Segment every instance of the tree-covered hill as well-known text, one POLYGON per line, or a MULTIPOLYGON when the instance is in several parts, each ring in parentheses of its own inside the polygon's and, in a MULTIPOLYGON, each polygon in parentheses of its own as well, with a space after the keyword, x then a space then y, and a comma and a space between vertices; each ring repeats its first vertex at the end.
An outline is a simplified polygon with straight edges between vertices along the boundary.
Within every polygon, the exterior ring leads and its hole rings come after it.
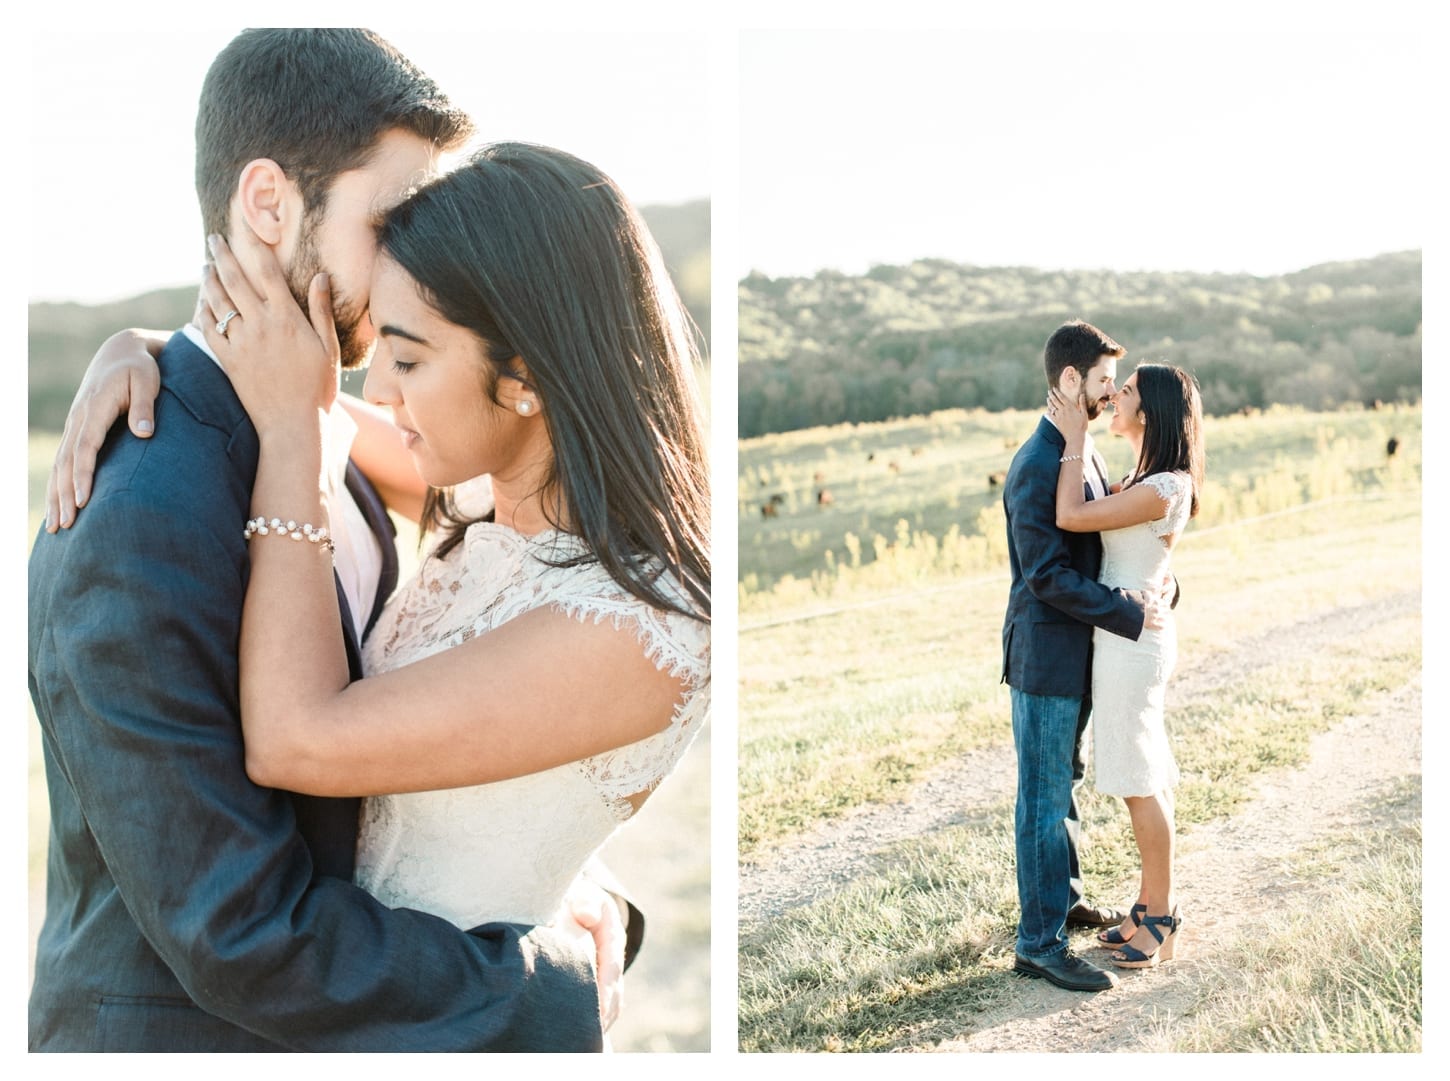
MULTIPOLYGON (((155 291, 109 304, 34 303, 29 306, 29 428, 59 430, 85 366, 102 341, 117 330, 133 326, 166 329, 178 327, 190 319, 196 296, 195 286, 155 291)), ((642 207, 641 211, 661 249, 680 294, 708 344, 710 317, 710 202, 701 200, 675 206, 642 207)), ((355 376, 350 388, 358 389, 355 376)))
POLYGON ((1206 409, 1217 415, 1281 402, 1320 410, 1351 401, 1419 401, 1421 390, 1421 254, 1413 250, 1359 261, 1324 264, 1281 276, 986 268, 935 260, 877 267, 860 277, 825 270, 811 278, 746 277, 739 285, 740 437, 829 424, 883 420, 949 408, 1031 408, 1043 397, 1042 346, 1054 327, 1070 318, 1083 318, 1101 327, 1129 350, 1121 371, 1143 360, 1164 360, 1187 367, 1200 380, 1206 409))

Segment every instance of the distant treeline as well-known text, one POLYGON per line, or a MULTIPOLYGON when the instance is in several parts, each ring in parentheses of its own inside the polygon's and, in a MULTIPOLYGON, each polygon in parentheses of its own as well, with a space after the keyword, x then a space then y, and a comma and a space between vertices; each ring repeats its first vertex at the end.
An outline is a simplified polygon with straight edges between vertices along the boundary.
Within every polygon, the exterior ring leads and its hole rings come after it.
MULTIPOLYGON (((29 306, 29 428, 40 430, 60 430, 85 367, 101 343, 119 329, 136 326, 166 330, 178 327, 190 320, 198 291, 190 287, 155 291, 116 302, 99 305, 34 303, 29 306)), ((640 209, 661 249, 678 291, 703 334, 702 347, 707 344, 710 324, 710 203, 703 200, 675 206, 644 207, 640 209)), ((359 390, 361 379, 351 375, 348 389, 359 390)))
POLYGON ((842 422, 871 422, 953 408, 1032 408, 1045 396, 1042 347, 1055 326, 1074 317, 1093 322, 1129 350, 1120 373, 1145 360, 1163 360, 1188 368, 1199 380, 1206 410, 1217 415, 1279 403, 1321 410, 1352 402, 1419 402, 1421 395, 1421 253, 1412 250, 1359 261, 1324 264, 1277 277, 1177 272, 1044 271, 1026 268, 983 268, 934 259, 874 268, 862 277, 824 271, 809 279, 749 275, 739 286, 739 436, 746 437, 842 422))

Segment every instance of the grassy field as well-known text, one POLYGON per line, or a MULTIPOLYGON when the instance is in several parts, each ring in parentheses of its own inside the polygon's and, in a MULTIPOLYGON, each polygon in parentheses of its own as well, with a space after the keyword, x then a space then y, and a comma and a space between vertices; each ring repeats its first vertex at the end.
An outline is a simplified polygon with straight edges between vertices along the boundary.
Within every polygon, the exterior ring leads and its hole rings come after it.
MULTIPOLYGON (((992 478, 1005 472, 1018 445, 1037 424, 1039 413, 953 411, 889 422, 807 430, 740 442, 738 483, 740 591, 743 623, 758 613, 790 609, 805 581, 824 597, 843 591, 840 570, 880 562, 897 564, 897 582, 882 568, 874 579, 855 578, 852 587, 871 581, 887 586, 999 567, 1006 556, 1001 526, 1001 491, 992 478), (829 504, 817 501, 822 489, 830 493, 829 504)), ((1207 480, 1196 530, 1339 495, 1419 484, 1421 413, 1419 408, 1394 407, 1317 414, 1277 409, 1253 415, 1208 419, 1207 480), (1394 458, 1386 458, 1386 444, 1393 435, 1400 445, 1394 458)), ((1093 428, 1112 477, 1129 470, 1126 444, 1107 435, 1102 421, 1093 428)))
POLYGON ((1286 905, 1256 941, 1241 943, 1205 976, 1189 1020, 1162 1031, 1160 1050, 1187 1052, 1413 1052, 1421 1050, 1423 962, 1421 948, 1423 876, 1420 785, 1407 783, 1387 795, 1385 810, 1392 823, 1373 832, 1330 830, 1312 850, 1305 852, 1295 872, 1297 882, 1310 886, 1286 905), (1333 933, 1335 964, 1325 964, 1325 930, 1333 933), (1334 914, 1326 929, 1325 912, 1334 914))
MULTIPOLYGON (((675 773, 659 789, 639 815, 607 844, 602 856, 647 916, 646 943, 625 981, 627 1005, 610 1036, 617 1051, 704 1051, 710 1048, 710 729, 708 725, 675 773)), ((32 955, 43 912, 45 850, 49 819, 38 725, 26 699, 29 719, 28 804, 30 935, 32 955)), ((45 481, 58 439, 53 433, 32 433, 29 440, 30 534, 33 538, 42 518, 45 481)), ((406 574, 413 561, 415 532, 401 524, 399 544, 406 574)))
MULTIPOLYGON (((773 849, 854 809, 904 799, 929 771, 974 749, 1011 748, 1009 699, 999 680, 1001 619, 1008 583, 1000 538, 1000 490, 988 485, 1037 416, 949 414, 887 424, 804 432, 741 444, 739 816, 741 856, 768 863, 773 849), (839 477, 828 507, 803 498, 818 474, 839 477), (785 492, 772 517, 760 515, 758 491, 785 492), (879 469, 883 453, 900 471, 879 469)), ((1211 477, 1203 509, 1174 554, 1181 587, 1179 672, 1209 666, 1258 636, 1420 586, 1420 414, 1417 409, 1323 414, 1284 412, 1212 420, 1207 428, 1211 477), (1400 447, 1388 461, 1384 445, 1393 433, 1400 447)), ((746 1050, 904 1050, 951 1036, 941 1019, 969 1016, 999 1001, 1003 984, 993 960, 1010 941, 1017 914, 1008 800, 982 821, 873 853, 873 868, 846 889, 752 930, 741 941, 740 1045, 746 1050)), ((1421 625, 1418 617, 1388 620, 1369 634, 1333 642, 1316 656, 1271 663, 1196 698, 1169 719, 1184 778, 1178 792, 1179 830, 1233 816, 1264 771, 1303 762, 1310 737, 1421 671, 1421 625)), ((1204 1012, 1179 1049, 1407 1050, 1419 1036, 1417 1019, 1383 1034, 1374 1026, 1419 994, 1418 968, 1393 978, 1382 965, 1370 975, 1370 1003, 1339 1019, 1296 1015, 1264 1040, 1224 1037, 1240 1020, 1204 1012)), ((1386 841, 1387 871, 1355 847, 1340 870, 1360 903, 1416 915, 1396 949, 1418 949, 1418 836, 1386 841)), ((1094 841, 1084 856, 1092 881, 1120 881, 1134 868, 1131 836, 1121 802, 1087 794, 1094 841)), ((1262 991, 1235 1007, 1249 1020, 1271 1000, 1267 970, 1262 991)), ((1300 988, 1326 978, 1301 958, 1300 988)), ((1110 467, 1125 471, 1122 449, 1103 440, 1110 467)), ((1362 933, 1335 925, 1316 934, 1362 933)))
MULTIPOLYGON (((887 478, 861 500, 881 522, 910 523, 881 534, 859 534, 860 563, 834 558, 822 538, 798 552, 789 538, 817 508, 801 506, 768 520, 744 511, 740 526, 740 845, 743 853, 864 802, 886 799, 939 759, 1002 737, 1007 697, 999 685, 1001 620, 1007 585, 999 493, 967 512, 991 533, 940 517, 960 462, 994 455, 1010 422, 1028 432, 1036 415, 947 415, 888 424, 790 434, 773 456, 768 439, 741 447, 741 478, 759 473, 766 461, 805 477, 844 457, 843 447, 887 445, 911 429, 938 463, 922 462, 904 488, 887 478), (792 559, 794 568, 765 586, 772 572, 792 559)), ((1239 633, 1373 593, 1405 576, 1405 552, 1412 552, 1418 580, 1420 412, 1406 410, 1320 414, 1290 412, 1212 420, 1207 430, 1212 479, 1174 559, 1186 602, 1179 623, 1183 653, 1227 647, 1239 633), (1388 462, 1384 450, 1389 431, 1397 433, 1402 445, 1388 462)), ((1104 445, 1110 468, 1123 468, 1121 446, 1104 445)))

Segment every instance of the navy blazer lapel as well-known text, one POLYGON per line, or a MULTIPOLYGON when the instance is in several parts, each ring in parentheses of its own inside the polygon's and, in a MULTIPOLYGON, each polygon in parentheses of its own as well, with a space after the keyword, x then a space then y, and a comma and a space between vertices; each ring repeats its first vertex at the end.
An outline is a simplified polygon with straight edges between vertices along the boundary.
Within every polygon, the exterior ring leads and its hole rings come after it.
POLYGON ((250 467, 254 470, 256 465, 255 431, 247 421, 246 413, 227 376, 216 362, 190 340, 182 330, 174 331, 158 359, 158 367, 163 371, 165 386, 200 421, 233 432, 240 427, 249 433, 252 442, 250 467))
MULTIPOLYGON (((1055 448, 1059 460, 1066 448, 1066 441, 1060 430, 1044 415, 1040 420, 1037 435, 1055 448)), ((1085 500, 1092 501, 1095 497, 1085 474, 1083 485, 1085 500)), ((1094 467, 1098 469, 1097 453, 1095 448, 1093 453, 1094 467)), ((1098 468, 1099 475, 1103 477, 1102 469, 1098 468)), ((1104 477, 1104 491, 1108 490, 1104 477)))
POLYGON ((1092 457, 1093 464, 1105 494, 1110 493, 1110 485, 1107 476, 1105 462, 1094 446, 1092 457))
POLYGON ((349 670, 350 679, 357 680, 363 678, 360 644, 357 637, 355 625, 347 595, 340 576, 334 571, 334 579, 344 637, 344 641, 349 670))
MULTIPOLYGON (((380 496, 351 459, 349 459, 345 476, 346 487, 366 519, 380 546, 382 558, 382 565, 374 604, 365 624, 363 634, 364 638, 370 633, 386 602, 396 587, 399 569, 396 547, 396 532, 380 496)), ((347 626, 352 627, 352 620, 346 619, 347 626)))

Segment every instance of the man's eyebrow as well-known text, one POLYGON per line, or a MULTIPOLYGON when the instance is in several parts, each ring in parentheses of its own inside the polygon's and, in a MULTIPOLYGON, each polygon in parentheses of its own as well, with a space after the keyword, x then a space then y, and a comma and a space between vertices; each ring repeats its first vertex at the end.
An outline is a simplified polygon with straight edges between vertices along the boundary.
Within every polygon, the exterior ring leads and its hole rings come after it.
POLYGON ((398 337, 427 347, 430 343, 424 338, 394 325, 388 324, 378 328, 377 332, 379 336, 390 337, 398 337))

